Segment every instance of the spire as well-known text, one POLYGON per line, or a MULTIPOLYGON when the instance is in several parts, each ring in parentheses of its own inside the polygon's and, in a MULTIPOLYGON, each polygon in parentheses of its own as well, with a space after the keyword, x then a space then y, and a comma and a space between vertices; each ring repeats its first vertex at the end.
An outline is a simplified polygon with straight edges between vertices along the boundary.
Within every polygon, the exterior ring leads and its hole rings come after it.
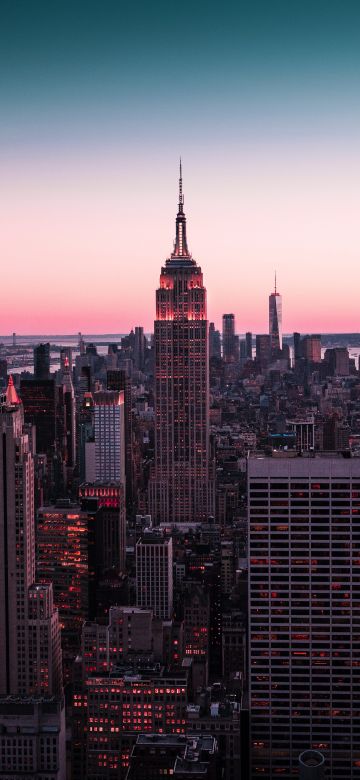
POLYGON ((277 293, 277 284, 276 269, 275 272, 275 282, 274 286, 275 296, 277 293))
POLYGON ((179 171, 180 175, 179 176, 179 212, 183 212, 183 208, 184 202, 182 188, 182 164, 181 155, 180 157, 180 162, 179 171))
POLYGON ((9 376, 8 385, 5 397, 7 406, 20 405, 21 401, 17 393, 14 383, 12 375, 9 376))
POLYGON ((179 198, 178 211, 176 219, 176 237, 174 245, 174 249, 171 255, 171 258, 186 258, 190 259, 191 256, 187 247, 186 230, 186 218, 183 209, 184 203, 184 199, 182 185, 182 161, 180 156, 179 175, 179 198))

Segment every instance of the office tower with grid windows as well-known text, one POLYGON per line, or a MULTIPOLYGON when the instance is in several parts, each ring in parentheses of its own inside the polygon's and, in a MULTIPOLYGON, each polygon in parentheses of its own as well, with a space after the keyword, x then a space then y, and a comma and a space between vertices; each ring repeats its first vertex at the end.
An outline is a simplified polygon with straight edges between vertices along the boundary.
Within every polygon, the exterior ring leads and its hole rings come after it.
POLYGON ((289 780, 297 773, 299 753, 309 749, 320 750, 324 755, 328 780, 353 780, 360 777, 360 459, 329 455, 286 457, 250 458, 248 464, 249 526, 249 662, 252 778, 263 777, 272 780, 280 776, 289 780))
POLYGON ((186 220, 183 207, 182 175, 180 166, 179 195, 179 206, 176 221, 176 237, 173 251, 161 271, 160 286, 156 293, 156 319, 154 325, 155 351, 155 465, 149 487, 149 500, 154 523, 165 522, 204 522, 213 512, 213 481, 210 477, 209 426, 209 366, 208 327, 206 307, 206 294, 201 270, 188 250, 186 232, 186 220))
POLYGON ((108 390, 94 393, 95 452, 95 480, 102 482, 119 482, 125 486, 125 440, 124 417, 124 392, 108 390))
POLYGON ((173 609, 173 553, 172 538, 165 535, 159 530, 145 532, 136 544, 136 590, 137 606, 147 609, 152 609, 155 616, 164 620, 171 620, 173 609))

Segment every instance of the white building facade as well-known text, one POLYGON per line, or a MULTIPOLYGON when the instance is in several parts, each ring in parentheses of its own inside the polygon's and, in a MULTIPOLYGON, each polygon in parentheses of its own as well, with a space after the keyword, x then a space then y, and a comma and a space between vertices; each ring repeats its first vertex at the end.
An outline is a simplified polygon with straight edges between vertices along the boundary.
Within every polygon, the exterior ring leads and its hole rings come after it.
POLYGON ((95 447, 95 480, 102 482, 120 482, 125 485, 125 444, 124 421, 124 391, 101 391, 94 394, 95 447))

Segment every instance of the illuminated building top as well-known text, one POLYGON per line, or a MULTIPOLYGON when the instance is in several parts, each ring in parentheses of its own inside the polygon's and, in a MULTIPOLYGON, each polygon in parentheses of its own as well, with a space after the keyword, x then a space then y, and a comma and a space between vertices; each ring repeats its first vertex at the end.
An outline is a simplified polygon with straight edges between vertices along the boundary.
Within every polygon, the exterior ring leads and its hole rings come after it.
POLYGON ((5 397, 6 399, 6 406, 12 406, 19 405, 21 402, 17 393, 14 383, 12 375, 9 376, 8 384, 5 397))
POLYGON ((186 232, 186 218, 184 212, 184 199, 182 187, 182 164, 180 158, 179 194, 179 198, 178 211, 176 219, 176 235, 173 252, 167 263, 174 264, 174 261, 181 261, 187 263, 196 264, 188 250, 186 232))

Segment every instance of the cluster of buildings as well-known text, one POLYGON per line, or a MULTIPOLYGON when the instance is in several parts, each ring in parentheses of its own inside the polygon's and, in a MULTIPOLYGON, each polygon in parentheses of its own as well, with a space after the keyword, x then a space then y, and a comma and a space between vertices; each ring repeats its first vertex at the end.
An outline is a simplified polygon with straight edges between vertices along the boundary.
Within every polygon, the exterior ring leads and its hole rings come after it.
POLYGON ((61 348, 59 366, 52 371, 52 345, 39 343, 34 349, 34 372, 8 377, 5 359, 0 362, 0 776, 8 778, 116 780, 172 775, 179 778, 320 778, 356 780, 360 771, 360 374, 345 345, 322 343, 321 335, 282 336, 282 300, 276 285, 269 298, 269 334, 237 336, 234 314, 224 314, 222 335, 208 319, 202 271, 188 250, 181 172, 174 249, 161 270, 153 337, 147 337, 140 325, 105 352, 79 338, 78 349, 61 348))

